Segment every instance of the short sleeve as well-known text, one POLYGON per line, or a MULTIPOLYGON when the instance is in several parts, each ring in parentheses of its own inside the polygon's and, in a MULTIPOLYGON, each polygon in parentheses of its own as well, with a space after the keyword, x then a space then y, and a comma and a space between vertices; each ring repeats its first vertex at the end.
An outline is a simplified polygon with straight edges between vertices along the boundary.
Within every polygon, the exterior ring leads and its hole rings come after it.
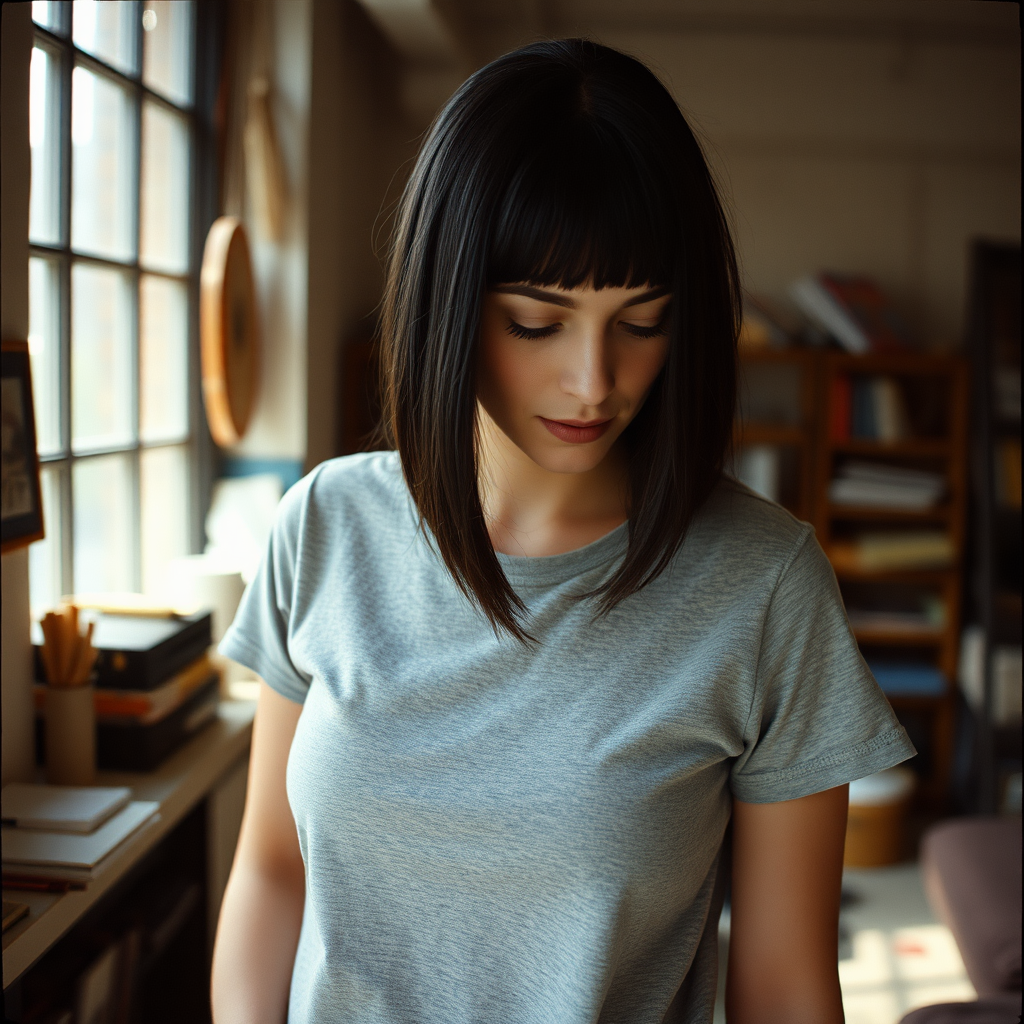
POLYGON ((221 654, 252 669, 274 690, 294 702, 304 703, 311 679, 297 669, 289 656, 289 640, 304 506, 308 491, 308 478, 290 489, 281 502, 267 549, 259 569, 244 593, 233 621, 217 648, 221 654))
POLYGON ((738 800, 763 803, 794 799, 847 783, 900 763, 916 753, 860 653, 849 626, 834 573, 809 527, 776 584, 765 616, 751 708, 744 732, 744 749, 731 769, 731 788, 738 800))

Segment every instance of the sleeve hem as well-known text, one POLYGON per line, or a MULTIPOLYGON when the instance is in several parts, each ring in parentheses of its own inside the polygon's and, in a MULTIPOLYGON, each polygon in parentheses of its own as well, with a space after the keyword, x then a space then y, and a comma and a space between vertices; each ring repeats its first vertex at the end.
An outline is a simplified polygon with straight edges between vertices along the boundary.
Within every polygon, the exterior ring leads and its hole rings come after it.
POLYGON ((294 669, 281 665, 277 660, 270 657, 265 649, 250 643, 248 639, 233 629, 229 629, 218 646, 218 652, 252 670, 274 690, 282 696, 296 703, 304 704, 308 691, 308 684, 296 676, 294 669))
POLYGON ((781 802, 806 796, 854 781, 895 765, 915 756, 916 751, 902 727, 897 726, 882 734, 848 749, 830 755, 808 764, 775 771, 736 776, 730 781, 733 795, 744 802, 755 803, 781 802))

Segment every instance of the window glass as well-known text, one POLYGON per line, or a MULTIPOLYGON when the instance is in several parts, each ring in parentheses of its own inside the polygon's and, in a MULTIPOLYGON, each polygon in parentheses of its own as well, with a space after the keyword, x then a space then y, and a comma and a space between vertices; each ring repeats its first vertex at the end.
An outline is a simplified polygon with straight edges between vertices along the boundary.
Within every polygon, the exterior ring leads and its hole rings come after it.
POLYGON ((130 456, 125 453, 84 459, 74 462, 72 471, 74 538, 74 592, 125 591, 133 590, 132 553, 134 549, 131 508, 131 475, 130 456))
POLYGON ((59 496, 59 468, 43 466, 41 470, 41 485, 45 538, 29 546, 30 602, 32 615, 38 617, 56 606, 62 594, 61 577, 60 509, 59 496))
POLYGON ((60 333, 58 275, 58 267, 54 261, 35 257, 29 259, 29 345, 38 447, 39 454, 44 456, 60 452, 59 400, 60 396, 59 375, 60 364, 59 357, 60 333))
POLYGON ((72 448, 77 451, 131 444, 134 438, 133 419, 132 296, 129 276, 120 271, 77 262, 72 268, 71 369, 72 448))
POLYGON ((191 52, 193 3, 189 0, 150 0, 144 3, 141 18, 143 32, 143 80, 146 85, 175 102, 184 105, 190 103, 192 98, 192 56, 191 52))
POLYGON ((72 5, 72 39, 77 46, 121 71, 129 74, 135 71, 136 50, 134 13, 137 6, 130 0, 76 0, 72 5))
POLYGON ((29 240, 45 244, 58 244, 60 240, 60 146, 58 132, 60 121, 60 89, 59 58, 38 46, 32 49, 30 69, 30 120, 29 127, 31 154, 31 186, 29 224, 29 240))
POLYGON ((187 460, 185 447, 174 446, 142 450, 140 457, 141 540, 142 558, 142 590, 148 593, 159 593, 167 587, 166 573, 169 562, 188 553, 189 548, 187 527, 188 491, 187 460))
POLYGON ((188 433, 187 377, 187 291, 184 283, 144 274, 140 281, 139 310, 140 344, 140 438, 145 443, 183 439, 188 433))
POLYGON ((35 23, 55 33, 62 32, 62 21, 60 4, 51 0, 32 0, 32 18, 35 23))
POLYGON ((188 217, 182 214, 187 210, 189 181, 188 126, 184 118, 151 101, 143 103, 142 120, 142 163, 140 205, 140 261, 149 268, 184 274, 188 267, 188 217))
POLYGON ((130 260, 133 254, 134 153, 131 104, 127 90, 111 80, 95 74, 83 67, 75 67, 72 79, 72 193, 71 240, 73 249, 119 260, 130 260))

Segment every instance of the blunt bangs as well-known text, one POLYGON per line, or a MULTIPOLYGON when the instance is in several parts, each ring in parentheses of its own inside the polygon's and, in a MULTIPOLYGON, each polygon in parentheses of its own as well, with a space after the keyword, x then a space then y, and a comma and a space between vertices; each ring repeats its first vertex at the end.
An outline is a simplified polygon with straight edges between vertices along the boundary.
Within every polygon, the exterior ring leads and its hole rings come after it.
POLYGON ((624 152, 621 141, 599 131, 587 113, 578 115, 574 130, 556 143, 557 131, 549 133, 550 143, 531 147, 513 181, 499 201, 487 264, 487 285, 516 282, 573 289, 588 283, 594 288, 617 287, 667 286, 676 278, 679 247, 678 229, 666 215, 666 205, 672 206, 672 191, 632 154, 624 152))

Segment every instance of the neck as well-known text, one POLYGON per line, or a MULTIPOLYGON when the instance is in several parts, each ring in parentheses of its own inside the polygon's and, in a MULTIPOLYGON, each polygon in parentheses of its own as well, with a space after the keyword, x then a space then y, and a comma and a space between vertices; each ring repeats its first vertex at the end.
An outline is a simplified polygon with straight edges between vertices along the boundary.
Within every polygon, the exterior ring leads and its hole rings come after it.
POLYGON ((549 471, 536 464, 504 434, 482 407, 478 406, 478 465, 480 497, 489 533, 496 550, 510 555, 544 556, 574 550, 599 539, 627 519, 628 469, 625 458, 616 446, 594 469, 580 473, 558 473, 549 471))

